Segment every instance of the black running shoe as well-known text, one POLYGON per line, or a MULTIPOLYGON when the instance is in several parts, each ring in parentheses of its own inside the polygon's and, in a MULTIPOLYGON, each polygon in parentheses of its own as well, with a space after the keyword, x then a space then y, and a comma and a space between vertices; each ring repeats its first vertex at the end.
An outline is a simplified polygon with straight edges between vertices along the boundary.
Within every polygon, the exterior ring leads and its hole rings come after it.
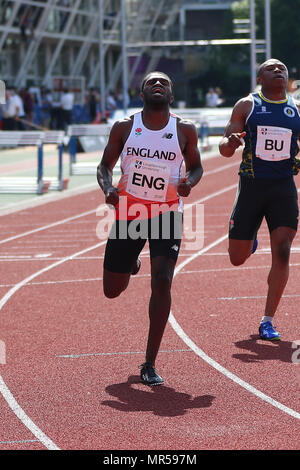
POLYGON ((136 263, 134 266, 134 268, 133 268, 131 273, 132 275, 136 275, 139 271, 141 267, 141 259, 139 258, 137 258, 136 263))
POLYGON ((141 379, 143 383, 150 386, 154 386, 163 384, 163 379, 157 374, 155 369, 150 362, 145 362, 140 366, 141 368, 141 379))

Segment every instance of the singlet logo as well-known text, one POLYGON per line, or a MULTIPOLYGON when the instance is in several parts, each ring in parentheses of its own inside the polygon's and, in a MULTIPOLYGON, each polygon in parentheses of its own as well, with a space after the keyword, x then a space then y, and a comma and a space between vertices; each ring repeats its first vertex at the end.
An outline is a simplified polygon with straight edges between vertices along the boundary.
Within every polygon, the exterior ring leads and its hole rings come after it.
POLYGON ((295 116, 295 112, 293 108, 289 107, 285 107, 284 110, 284 114, 289 117, 293 118, 295 116))
POLYGON ((256 113, 257 114, 269 114, 273 113, 271 111, 267 111, 267 110, 266 106, 261 106, 261 111, 257 110, 256 113))
POLYGON ((143 162, 142 161, 138 161, 138 159, 135 164, 135 168, 140 169, 142 166, 143 162))
POLYGON ((163 138, 172 139, 173 135, 172 133, 166 133, 161 137, 163 138))
POLYGON ((135 131, 135 136, 140 136, 142 132, 142 129, 140 128, 136 128, 135 131))

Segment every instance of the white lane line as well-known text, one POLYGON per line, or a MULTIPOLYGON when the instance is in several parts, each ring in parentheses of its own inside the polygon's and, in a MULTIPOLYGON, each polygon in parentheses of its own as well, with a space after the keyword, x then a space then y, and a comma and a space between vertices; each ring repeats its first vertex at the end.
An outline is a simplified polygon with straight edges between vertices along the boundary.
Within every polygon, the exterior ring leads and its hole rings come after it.
MULTIPOLYGON (((231 297, 219 297, 218 300, 234 300, 255 299, 265 298, 268 296, 264 295, 255 296, 249 296, 231 297)), ((300 297, 300 294, 284 294, 283 293, 282 298, 293 298, 300 297)))
MULTIPOLYGON (((0 240, 0 244, 2 244, 24 237, 32 234, 37 233, 50 228, 63 224, 94 213, 98 212, 99 209, 107 208, 107 204, 101 204, 96 208, 76 215, 65 219, 60 220, 32 230, 24 232, 20 234, 9 237, 5 239, 0 240)), ((198 203, 204 202, 215 197, 224 193, 225 192, 229 191, 237 186, 237 184, 233 184, 209 195, 205 197, 203 197, 192 203, 186 204, 186 209, 198 203)))
MULTIPOLYGON (((0 376, 0 392, 12 410, 19 418, 24 425, 49 449, 59 449, 32 421, 21 408, 6 385, 1 375, 0 376)), ((106 243, 106 240, 60 260, 44 268, 29 276, 9 290, 0 301, 0 311, 7 302, 19 289, 38 276, 63 263, 89 251, 97 248, 106 243)), ((54 223, 13 237, 5 240, 8 241, 46 229, 75 219, 95 212, 95 210, 92 210, 54 223)), ((210 199, 226 192, 237 186, 238 185, 231 185, 190 204, 189 206, 210 199)), ((5 243, 3 239, 0 243, 5 243)))
MULTIPOLYGON (((243 266, 228 268, 201 269, 197 270, 186 270, 176 273, 181 276, 185 275, 194 274, 201 274, 215 272, 225 272, 247 270, 269 269, 269 264, 264 266, 243 266)), ((42 285, 48 285, 69 283, 96 282, 104 280, 102 277, 97 277, 95 278, 84 278, 82 279, 78 278, 74 279, 58 280, 51 281, 29 282, 23 287, 42 285)), ((265 294, 264 296, 252 296, 230 297, 218 297, 217 300, 235 300, 239 299, 262 298, 266 298, 265 294)), ((134 278, 146 278, 150 277, 150 273, 136 274, 134 278)), ((300 296, 300 294, 283 294, 282 298, 283 297, 296 297, 300 296)), ((0 284, 0 288, 12 287, 16 284, 0 284)), ((300 263, 290 264, 290 267, 295 266, 300 266, 300 263)), ((90 259, 100 259, 97 257, 91 257, 90 259)), ((78 258, 81 260, 87 258, 78 258)))
MULTIPOLYGON (((145 351, 128 351, 124 352, 118 352, 98 353, 88 353, 72 354, 56 355, 56 357, 63 358, 77 358, 93 356, 105 356, 118 355, 145 354, 145 351)), ((192 350, 190 349, 176 349, 172 350, 161 350, 160 353, 167 353, 172 352, 170 353, 179 352, 192 352, 192 350)))
POLYGON ((83 194, 97 190, 99 187, 97 183, 90 183, 77 188, 69 189, 65 192, 57 192, 45 194, 40 199, 40 196, 29 199, 22 202, 12 203, 6 206, 0 208, 0 216, 3 216, 22 211, 27 209, 31 209, 37 207, 41 205, 45 205, 51 202, 56 202, 61 200, 67 198, 75 196, 79 194, 83 194))
POLYGON ((231 190, 235 188, 237 188, 237 184, 232 184, 232 185, 225 187, 224 188, 199 199, 191 203, 187 204, 184 205, 184 208, 188 208, 196 204, 204 202, 231 190))
MULTIPOLYGON (((176 333, 183 341, 186 345, 192 349, 195 353, 198 356, 218 371, 231 380, 249 392, 271 405, 296 419, 300 420, 300 413, 286 406, 262 392, 247 382, 232 373, 209 356, 193 342, 189 336, 185 332, 176 320, 172 312, 170 312, 169 322, 176 333)), ((202 254, 220 243, 226 239, 228 235, 226 234, 192 255, 175 268, 174 278, 182 268, 202 254)))
POLYGON ((23 237, 34 234, 47 229, 66 223, 91 214, 96 213, 96 210, 100 209, 100 207, 107 207, 105 206, 107 205, 103 204, 98 207, 98 208, 81 213, 74 216, 63 219, 46 225, 35 229, 24 232, 20 234, 9 237, 5 239, 0 240, 0 244, 3 244, 23 237))
MULTIPOLYGON (((28 416, 17 402, 5 383, 1 375, 0 376, 0 392, 11 409, 20 420, 45 447, 50 450, 60 450, 52 440, 42 432, 28 416)), ((48 266, 40 270, 29 276, 17 284, 4 295, 0 302, 0 311, 10 298, 22 287, 35 278, 44 273, 75 257, 97 248, 107 242, 104 241, 80 251, 48 266)))
POLYGON ((224 170, 226 170, 235 166, 236 166, 240 165, 240 161, 238 161, 236 162, 224 165, 212 170, 205 171, 203 174, 203 179, 205 176, 209 176, 215 174, 224 170))
POLYGON ((20 444, 25 443, 40 442, 36 439, 32 439, 30 440, 11 441, 0 441, 0 445, 7 444, 20 444))
POLYGON ((0 389, 1 393, 11 409, 19 419, 32 433, 40 442, 42 442, 45 447, 50 450, 60 450, 52 440, 42 432, 28 416, 19 405, 5 383, 1 375, 0 376, 0 389))

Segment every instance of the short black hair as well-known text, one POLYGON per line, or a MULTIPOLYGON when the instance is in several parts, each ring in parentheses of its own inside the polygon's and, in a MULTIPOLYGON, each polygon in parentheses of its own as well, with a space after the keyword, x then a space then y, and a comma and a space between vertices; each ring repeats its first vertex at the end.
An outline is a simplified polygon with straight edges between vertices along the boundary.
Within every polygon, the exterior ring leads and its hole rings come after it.
POLYGON ((151 75, 158 74, 164 76, 170 83, 172 89, 173 85, 172 81, 168 75, 163 72, 158 71, 154 71, 149 73, 143 78, 143 80, 141 84, 141 91, 143 91, 144 87, 144 86, 146 82, 149 78, 151 75))
POLYGON ((287 70, 287 67, 283 62, 278 59, 272 58, 269 59, 265 61, 261 64, 259 65, 257 73, 257 77, 261 77, 260 76, 263 70, 268 63, 269 62, 275 61, 280 63, 284 65, 286 68, 287 70))

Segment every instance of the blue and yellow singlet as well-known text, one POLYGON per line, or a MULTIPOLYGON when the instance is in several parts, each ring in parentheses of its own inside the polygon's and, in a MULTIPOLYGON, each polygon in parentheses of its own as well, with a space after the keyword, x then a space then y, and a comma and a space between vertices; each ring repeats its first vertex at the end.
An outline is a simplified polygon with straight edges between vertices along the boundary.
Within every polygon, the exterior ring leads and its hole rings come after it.
POLYGON ((257 178, 282 178, 291 176, 297 174, 300 168, 300 160, 295 158, 299 150, 297 141, 300 133, 300 114, 293 98, 290 96, 281 101, 271 101, 264 97, 261 92, 251 94, 253 102, 252 109, 246 121, 245 127, 246 135, 244 139, 245 143, 239 174, 243 176, 257 178))

